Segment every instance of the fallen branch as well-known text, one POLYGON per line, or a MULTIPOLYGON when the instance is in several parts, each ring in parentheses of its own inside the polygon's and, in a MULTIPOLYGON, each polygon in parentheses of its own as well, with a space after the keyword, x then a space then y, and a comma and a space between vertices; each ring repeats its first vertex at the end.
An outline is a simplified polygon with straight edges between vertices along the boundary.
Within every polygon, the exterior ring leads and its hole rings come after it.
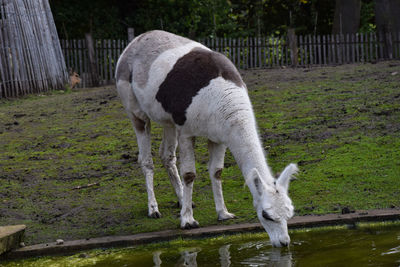
MULTIPOLYGON (((72 190, 77 190, 87 188, 94 186, 100 185, 100 182, 95 182, 93 183, 89 183, 91 184, 77 186, 71 189, 72 190)), ((115 178, 109 178, 104 180, 101 182, 110 181, 108 180, 112 180, 115 178)))
POLYGON ((100 185, 100 183, 98 182, 94 182, 96 183, 92 183, 85 185, 77 186, 71 189, 74 190, 82 189, 98 185, 100 185))

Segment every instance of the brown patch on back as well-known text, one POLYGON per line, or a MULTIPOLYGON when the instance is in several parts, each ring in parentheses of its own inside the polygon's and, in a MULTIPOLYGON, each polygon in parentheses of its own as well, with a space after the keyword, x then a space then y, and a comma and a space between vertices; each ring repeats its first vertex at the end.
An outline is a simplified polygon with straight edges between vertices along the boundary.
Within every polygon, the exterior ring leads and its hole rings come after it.
POLYGON ((215 63, 217 66, 219 71, 219 75, 223 77, 226 81, 227 80, 231 81, 240 87, 245 85, 239 73, 234 65, 227 57, 222 54, 216 52, 212 52, 212 58, 215 63))
POLYGON ((186 120, 186 111, 193 99, 201 89, 209 85, 210 81, 220 76, 227 80, 231 81, 240 87, 244 85, 240 75, 231 61, 223 55, 212 51, 201 48, 194 48, 188 53, 178 59, 173 68, 160 86, 156 96, 157 101, 161 103, 164 110, 171 114, 175 123, 182 126, 186 120))
POLYGON ((221 178, 222 173, 222 169, 218 169, 215 173, 214 176, 216 179, 220 180, 221 178))
POLYGON ((195 173, 191 172, 187 172, 189 173, 185 173, 183 176, 184 181, 186 185, 188 185, 193 182, 196 176, 195 173))
POLYGON ((170 33, 157 30, 144 33, 135 38, 128 46, 128 47, 121 56, 116 74, 117 81, 121 79, 126 80, 134 81, 139 87, 143 88, 147 83, 149 76, 149 71, 152 64, 160 54, 167 50, 184 45, 193 41, 186 38, 170 33))

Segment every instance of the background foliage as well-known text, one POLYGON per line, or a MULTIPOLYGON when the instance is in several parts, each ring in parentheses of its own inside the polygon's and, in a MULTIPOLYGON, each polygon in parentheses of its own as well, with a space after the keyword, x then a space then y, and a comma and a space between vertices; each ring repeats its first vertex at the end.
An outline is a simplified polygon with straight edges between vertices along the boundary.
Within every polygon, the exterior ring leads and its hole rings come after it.
MULTIPOLYGON (((152 29, 162 29, 193 38, 198 37, 217 36, 240 37, 255 35, 284 34, 289 26, 294 27, 299 34, 308 33, 327 34, 331 33, 335 9, 335 1, 331 0, 190 0, 89 0, 84 1, 72 0, 50 0, 60 37, 64 39, 82 38, 85 32, 92 32, 95 38, 126 38, 126 28, 131 27, 135 28, 136 35, 152 29)), ((361 9, 360 30, 366 32, 374 29, 375 19, 374 11, 375 1, 369 0, 362 0, 361 9)))

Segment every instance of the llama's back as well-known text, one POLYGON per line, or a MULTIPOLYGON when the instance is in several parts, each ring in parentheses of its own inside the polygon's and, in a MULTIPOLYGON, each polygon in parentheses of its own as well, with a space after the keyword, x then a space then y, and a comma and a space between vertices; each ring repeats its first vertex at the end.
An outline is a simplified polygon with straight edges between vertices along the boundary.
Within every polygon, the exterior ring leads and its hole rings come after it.
POLYGON ((154 30, 142 34, 136 37, 125 49, 118 60, 116 72, 116 79, 118 80, 122 79, 125 80, 134 81, 139 87, 144 88, 149 78, 149 74, 150 68, 154 61, 164 52, 171 49, 185 45, 193 41, 183 37, 159 30, 154 30))
MULTIPOLYGON (((225 117, 229 118, 244 103, 239 99, 243 96, 247 97, 246 87, 239 73, 230 60, 221 54, 210 50, 201 44, 173 34, 161 31, 153 31, 138 36, 124 51, 118 63, 117 72, 117 80, 121 79, 130 80, 133 86, 133 90, 144 112, 154 121, 172 123, 180 127, 189 124, 194 126, 206 123, 212 117, 216 120, 225 117)), ((204 135, 191 127, 195 135, 204 135)))

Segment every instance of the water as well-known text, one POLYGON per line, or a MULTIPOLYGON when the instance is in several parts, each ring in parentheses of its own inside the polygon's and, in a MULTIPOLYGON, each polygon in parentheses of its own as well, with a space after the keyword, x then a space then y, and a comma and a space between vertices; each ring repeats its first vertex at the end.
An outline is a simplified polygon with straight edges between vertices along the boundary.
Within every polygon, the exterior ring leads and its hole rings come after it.
POLYGON ((273 248, 270 243, 265 233, 253 234, 243 234, 232 236, 223 236, 214 238, 197 240, 178 240, 131 248, 99 250, 84 252, 71 256, 55 257, 47 257, 0 263, 0 266, 102 266, 209 266, 356 266, 400 266, 400 222, 395 223, 360 224, 350 229, 345 227, 311 229, 291 231, 292 245, 288 248, 273 248))

